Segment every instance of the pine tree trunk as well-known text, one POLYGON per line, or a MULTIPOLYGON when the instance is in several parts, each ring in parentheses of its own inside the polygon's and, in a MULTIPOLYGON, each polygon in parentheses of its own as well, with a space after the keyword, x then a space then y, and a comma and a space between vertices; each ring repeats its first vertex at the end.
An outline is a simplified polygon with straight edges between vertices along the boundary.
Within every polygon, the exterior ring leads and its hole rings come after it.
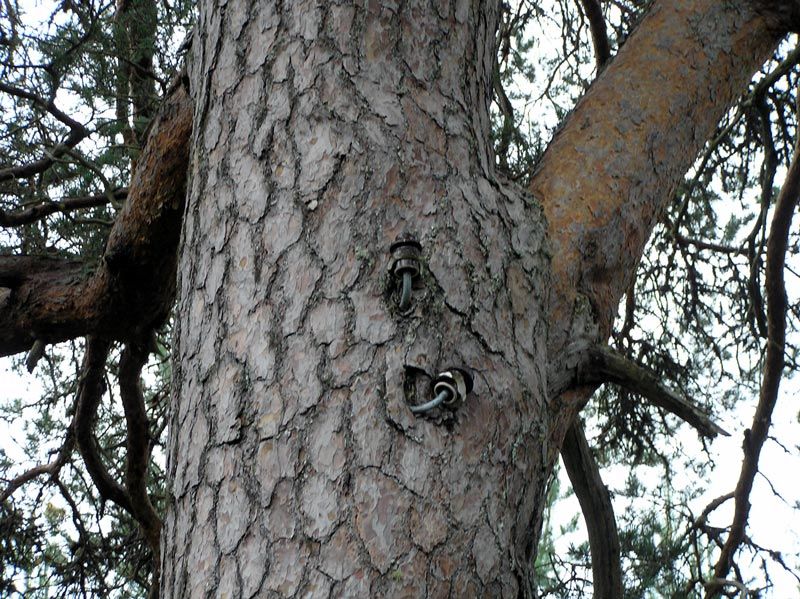
POLYGON ((532 567, 542 520, 544 492, 564 435, 591 388, 558 396, 575 382, 576 348, 602 341, 648 236, 694 155, 745 82, 781 37, 780 28, 754 13, 749 3, 664 0, 655 6, 552 143, 532 184, 540 204, 494 174, 488 117, 498 4, 484 1, 374 0, 364 3, 295 2, 211 5, 202 1, 190 74, 195 105, 191 180, 181 253, 169 465, 171 493, 162 536, 162 590, 165 597, 338 596, 367 597, 532 597, 532 567), (418 416, 409 407, 432 399, 432 376, 453 366, 471 370, 476 384, 461 407, 418 416), (391 244, 410 234, 421 243, 422 264, 409 312, 398 308, 399 284, 389 272, 391 244), (544 209, 551 223, 546 244, 544 209))
POLYGON ((191 79, 196 106, 193 162, 180 269, 174 408, 170 448, 172 502, 165 521, 163 591, 165 597, 283 595, 376 597, 523 596, 532 594, 531 570, 541 519, 544 488, 557 452, 546 446, 544 294, 547 268, 542 212, 528 196, 505 185, 494 176, 488 117, 497 5, 485 2, 385 2, 350 5, 312 2, 202 5, 191 79), (451 367, 470 368, 476 383, 461 408, 416 417, 408 406, 432 399, 431 376, 451 367), (410 313, 398 309, 398 283, 388 272, 390 244, 410 233, 422 244, 422 274, 415 280, 410 313))

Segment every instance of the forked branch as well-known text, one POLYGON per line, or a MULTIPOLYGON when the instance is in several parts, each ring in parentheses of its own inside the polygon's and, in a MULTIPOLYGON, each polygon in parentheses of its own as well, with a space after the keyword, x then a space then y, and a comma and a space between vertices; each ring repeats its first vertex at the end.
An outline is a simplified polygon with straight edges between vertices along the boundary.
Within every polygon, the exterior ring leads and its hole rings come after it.
POLYGON ((0 256, 0 356, 28 350, 37 338, 49 344, 81 336, 95 335, 113 339, 125 339, 138 327, 155 327, 162 323, 171 307, 175 292, 176 258, 185 194, 189 141, 192 124, 191 102, 184 86, 179 84, 173 88, 155 119, 131 182, 127 200, 112 228, 103 258, 96 265, 21 256, 0 256))

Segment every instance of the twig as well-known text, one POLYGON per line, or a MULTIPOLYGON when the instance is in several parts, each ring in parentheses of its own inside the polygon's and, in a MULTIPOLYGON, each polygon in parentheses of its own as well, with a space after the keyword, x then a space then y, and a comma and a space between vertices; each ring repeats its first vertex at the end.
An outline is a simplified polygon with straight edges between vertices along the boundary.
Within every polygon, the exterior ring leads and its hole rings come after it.
POLYGON ((727 501, 733 498, 734 494, 731 492, 714 499, 707 505, 701 513, 694 521, 693 525, 696 527, 700 527, 705 526, 705 523, 709 515, 727 501))
POLYGON ((42 475, 56 476, 60 470, 67 462, 72 452, 75 442, 74 435, 70 427, 67 432, 64 442, 57 455, 56 459, 49 463, 38 465, 28 470, 22 474, 10 480, 4 491, 0 496, 0 504, 6 501, 15 491, 28 482, 42 475))
POLYGON ((744 583, 735 580, 718 578, 714 578, 707 584, 715 587, 732 586, 736 587, 740 592, 741 599, 746 599, 749 595, 749 591, 744 583))

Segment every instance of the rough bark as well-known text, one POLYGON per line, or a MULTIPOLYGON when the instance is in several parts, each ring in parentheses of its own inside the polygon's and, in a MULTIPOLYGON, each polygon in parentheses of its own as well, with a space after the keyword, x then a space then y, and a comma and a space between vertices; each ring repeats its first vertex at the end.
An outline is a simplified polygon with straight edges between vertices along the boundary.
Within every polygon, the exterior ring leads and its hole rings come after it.
POLYGON ((603 333, 607 334, 623 293, 629 287, 642 251, 664 206, 673 198, 674 190, 727 109, 745 89, 753 73, 769 58, 781 35, 750 7, 749 1, 710 3, 693 0, 664 0, 656 3, 601 76, 595 81, 547 149, 530 188, 542 203, 548 220, 555 278, 551 320, 562 325, 550 343, 563 347, 570 335, 569 324, 576 292, 589 298, 603 333))
POLYGON ((541 442, 550 417, 545 407, 542 302, 546 257, 543 251, 544 225, 540 210, 524 194, 512 191, 494 178, 488 130, 496 8, 490 3, 432 3, 419 1, 396 10, 390 1, 351 6, 315 2, 202 5, 191 80, 196 82, 196 136, 180 272, 174 408, 169 456, 173 498, 165 520, 163 588, 164 597, 249 596, 259 591, 284 596, 505 596, 531 595, 530 568, 540 526, 543 489, 554 455, 541 442), (414 417, 408 405, 430 399, 430 375, 452 365, 469 367, 475 373, 475 389, 452 419, 414 417), (387 270, 389 246, 406 231, 421 241, 424 267, 413 294, 413 312, 401 315, 387 270))

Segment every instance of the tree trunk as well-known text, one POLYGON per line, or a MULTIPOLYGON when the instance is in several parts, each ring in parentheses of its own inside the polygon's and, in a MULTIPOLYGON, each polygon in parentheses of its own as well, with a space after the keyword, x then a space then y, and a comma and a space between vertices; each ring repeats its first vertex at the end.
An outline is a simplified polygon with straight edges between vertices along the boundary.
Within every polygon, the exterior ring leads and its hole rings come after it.
POLYGON ((530 570, 540 528, 544 488, 556 454, 542 443, 550 415, 545 409, 543 296, 547 263, 542 212, 526 195, 503 185, 493 174, 489 122, 496 8, 492 3, 408 2, 400 11, 389 1, 354 7, 317 2, 228 4, 221 11, 202 5, 192 75, 196 107, 194 149, 180 271, 174 414, 170 450, 173 502, 165 522, 163 591, 167 597, 250 596, 257 593, 363 596, 515 596, 531 594, 530 570), (474 372, 474 389, 454 413, 439 409, 430 417, 413 415, 408 405, 432 399, 430 376, 455 365, 474 372), (410 313, 397 307, 397 284, 387 271, 390 244, 409 232, 422 244, 422 273, 414 285, 410 313))
MULTIPOLYGON (((607 327, 615 297, 631 275, 659 209, 688 165, 685 155, 669 155, 686 137, 667 143, 645 130, 649 112, 625 122, 627 105, 607 110, 609 143, 591 145, 596 107, 618 96, 624 70, 642 66, 636 59, 612 63, 603 76, 615 85, 598 84, 559 137, 534 184, 552 222, 553 264, 547 255, 543 209, 525 193, 500 181, 493 171, 488 117, 497 4, 483 1, 374 0, 356 5, 311 2, 201 4, 191 70, 195 110, 191 172, 181 256, 169 465, 172 496, 164 524, 162 591, 166 597, 230 596, 529 597, 546 483, 578 401, 547 400, 573 362, 565 358, 572 336, 590 331, 595 342, 607 327), (451 367, 473 371, 475 387, 456 411, 441 409, 418 417, 408 407, 432 399, 431 377, 451 367), (410 234, 421 243, 422 265, 409 312, 398 308, 398 282, 388 271, 391 244, 410 234), (615 160, 586 167, 580 152, 615 160), (582 292, 591 306, 582 316, 572 305, 582 292), (591 196, 593 176, 600 182, 601 206, 591 196), (625 165, 641 152, 646 160, 625 165), (569 204, 572 186, 581 193, 569 204)), ((668 7, 640 29, 669 27, 689 47, 663 58, 706 73, 678 84, 706 89, 717 60, 751 73, 776 39, 751 12, 731 4, 718 10, 700 2, 663 2, 668 7), (692 53, 706 35, 725 37, 711 54, 692 53), (689 17, 704 27, 686 28, 689 17)), ((728 88, 701 109, 715 112, 683 130, 696 148, 733 98, 728 88)), ((664 101, 652 109, 659 115, 682 105, 665 97, 700 91, 646 82, 664 101)), ((632 99, 649 105, 644 90, 632 99)))

